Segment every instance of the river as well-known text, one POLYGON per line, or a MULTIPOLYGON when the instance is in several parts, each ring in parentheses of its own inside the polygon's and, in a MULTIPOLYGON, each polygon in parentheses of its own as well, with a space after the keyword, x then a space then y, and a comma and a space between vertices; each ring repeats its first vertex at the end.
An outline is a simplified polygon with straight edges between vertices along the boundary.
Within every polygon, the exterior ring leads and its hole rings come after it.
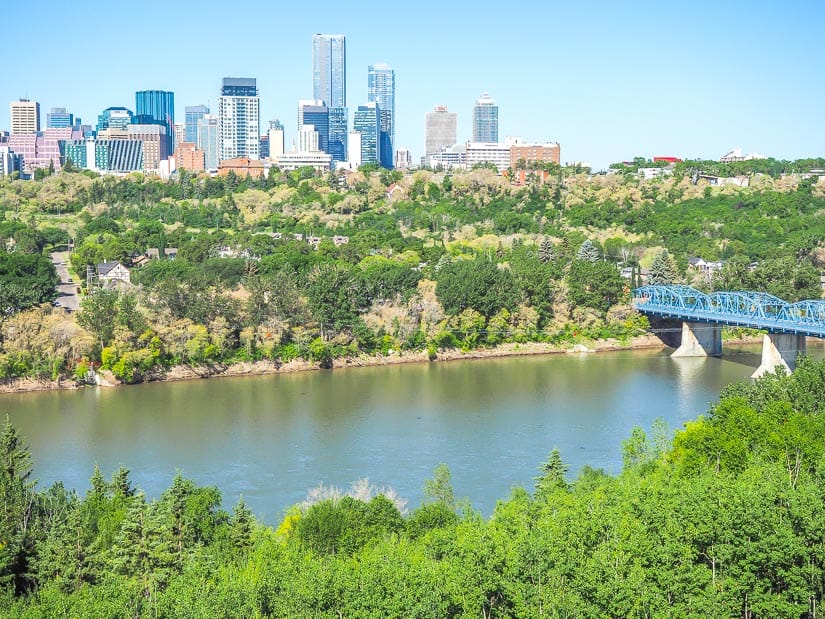
MULTIPOLYGON (((84 493, 95 462, 107 477, 121 464, 131 469, 134 484, 156 498, 171 482, 178 469, 201 485, 217 485, 230 509, 241 493, 260 519, 275 525, 287 507, 304 499, 307 490, 321 483, 345 487, 365 476, 376 486, 391 486, 414 507, 421 503, 423 483, 441 461, 450 467, 456 497, 467 497, 475 508, 489 516, 497 499, 506 498, 514 486, 532 487, 538 466, 556 446, 573 473, 586 464, 617 474, 621 468, 621 443, 638 424, 648 431, 654 419, 661 416, 674 430, 707 410, 727 383, 747 378, 758 364, 758 348, 726 346, 723 359, 671 359, 666 351, 628 351, 578 355, 550 355, 387 366, 254 377, 226 378, 122 387, 0 395, 0 416, 8 415, 32 450, 36 477, 43 486, 57 480, 84 493)), ((813 357, 823 357, 821 345, 810 346, 813 357)))

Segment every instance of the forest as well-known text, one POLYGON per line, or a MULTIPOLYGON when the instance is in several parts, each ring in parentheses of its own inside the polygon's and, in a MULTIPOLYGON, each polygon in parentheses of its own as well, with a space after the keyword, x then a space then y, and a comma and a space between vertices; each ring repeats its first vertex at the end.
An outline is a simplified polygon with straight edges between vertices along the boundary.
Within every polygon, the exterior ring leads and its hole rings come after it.
POLYGON ((623 444, 623 471, 614 477, 587 466, 573 475, 555 448, 537 468, 534 487, 513 489, 486 518, 454 495, 448 467, 439 465, 424 486, 425 500, 412 510, 392 491, 357 481, 349 491, 320 486, 287 511, 273 527, 256 521, 241 497, 232 497, 235 506, 227 512, 219 490, 176 475, 160 497, 148 497, 132 486, 127 468, 115 470, 109 479, 96 467, 85 492, 68 491, 61 483, 41 488, 32 477, 33 464, 24 439, 8 421, 0 435, 0 614, 11 617, 421 617, 444 618, 473 617, 672 617, 805 618, 820 617, 825 587, 825 444, 825 363, 804 359, 792 375, 780 373, 727 387, 707 413, 674 432, 657 422, 647 431, 637 427, 623 444))
POLYGON ((668 175, 643 182, 628 165, 606 176, 555 166, 530 172, 521 186, 485 167, 459 172, 426 170, 404 173, 365 166, 351 175, 271 169, 265 178, 199 176, 182 171, 172 182, 136 174, 121 178, 64 170, 35 181, 0 179, 0 379, 23 377, 85 381, 92 367, 124 383, 151 380, 180 364, 204 367, 262 360, 277 364, 300 360, 327 368, 337 359, 418 352, 436 360, 441 352, 539 341, 561 347, 609 338, 621 345, 647 329, 647 320, 629 306, 630 292, 645 273, 647 283, 687 283, 703 289, 752 289, 766 291, 791 301, 821 297, 820 273, 825 264, 825 184, 806 172, 821 160, 765 161, 751 171, 748 186, 712 186, 692 174, 703 169, 730 176, 742 172, 736 164, 685 161, 668 175), (80 311, 72 315, 54 307, 56 275, 47 254, 72 243, 70 269, 84 293, 80 311), (86 276, 102 262, 116 260, 131 268, 131 286, 99 287, 86 276), (688 267, 690 256, 725 264, 712 278, 688 267))

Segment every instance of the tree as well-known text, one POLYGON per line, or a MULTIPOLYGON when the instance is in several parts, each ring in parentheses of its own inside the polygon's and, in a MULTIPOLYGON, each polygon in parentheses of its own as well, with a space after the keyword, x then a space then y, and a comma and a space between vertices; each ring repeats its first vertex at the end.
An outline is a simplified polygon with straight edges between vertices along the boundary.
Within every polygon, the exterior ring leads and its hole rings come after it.
POLYGON ((590 239, 586 239, 579 248, 576 254, 576 260, 592 262, 597 262, 600 258, 600 252, 594 245, 590 239))
POLYGON ((29 563, 33 554, 33 543, 32 530, 36 497, 35 482, 31 480, 32 464, 30 453, 16 429, 7 418, 5 426, 0 437, 0 590, 9 590, 19 593, 29 587, 29 563))
POLYGON ((448 314, 456 315, 468 308, 472 308, 488 318, 503 308, 511 310, 519 303, 519 293, 510 270, 499 269, 495 262, 482 258, 474 260, 461 260, 444 265, 437 275, 436 295, 448 314))
POLYGON ((336 263, 317 265, 310 274, 306 291, 309 298, 309 305, 315 320, 321 325, 322 333, 326 336, 337 331, 351 327, 357 314, 364 304, 363 288, 360 280, 352 268, 347 265, 336 263))
POLYGON ((455 510, 455 500, 454 493, 451 482, 451 475, 448 465, 441 463, 435 467, 432 479, 425 480, 424 485, 424 494, 427 500, 433 503, 438 503, 443 505, 451 510, 455 510))
POLYGON ((674 284, 678 276, 678 268, 672 256, 664 249, 655 256, 649 271, 648 283, 652 285, 669 285, 674 284))
POLYGON ((574 260, 567 275, 569 298, 573 306, 580 306, 589 307, 604 312, 617 302, 623 293, 624 281, 615 265, 602 261, 592 262, 581 260, 574 260))
POLYGON ((239 552, 243 553, 251 547, 252 543, 252 536, 257 523, 251 511, 244 501, 243 496, 240 496, 238 501, 229 520, 231 545, 239 552))
POLYGON ((78 324, 96 336, 101 349, 106 346, 113 339, 115 323, 120 296, 117 289, 95 289, 82 299, 80 311, 76 314, 78 324))
POLYGON ((565 464, 562 460, 558 448, 554 448, 550 453, 547 460, 539 466, 541 474, 535 478, 535 493, 537 498, 544 498, 557 489, 566 489, 569 487, 565 477, 569 469, 569 465, 565 464))
POLYGON ((539 258, 543 264, 555 260, 555 249, 553 243, 549 237, 545 237, 542 241, 539 247, 539 258))
POLYGON ((10 253, 0 250, 0 316, 8 316, 43 303, 51 302, 57 296, 56 287, 59 280, 54 266, 47 257, 36 255, 29 255, 22 253, 10 253))

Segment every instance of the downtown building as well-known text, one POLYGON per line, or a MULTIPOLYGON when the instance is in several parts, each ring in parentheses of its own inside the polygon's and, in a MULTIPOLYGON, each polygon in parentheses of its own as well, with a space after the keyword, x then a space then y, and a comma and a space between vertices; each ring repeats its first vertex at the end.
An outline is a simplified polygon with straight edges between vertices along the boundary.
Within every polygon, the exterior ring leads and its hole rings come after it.
POLYGON ((66 108, 53 107, 47 115, 47 128, 66 128, 81 125, 81 118, 76 119, 72 113, 68 112, 66 108))
POLYGON ((360 155, 361 165, 370 163, 381 164, 380 117, 380 111, 377 102, 369 102, 359 106, 354 113, 353 131, 360 133, 360 155))
POLYGON ((136 117, 133 122, 143 125, 154 124, 165 126, 164 138, 166 142, 164 149, 167 158, 174 152, 175 140, 174 105, 174 92, 159 90, 145 90, 136 92, 136 117))
POLYGON ((205 115, 210 113, 209 107, 205 105, 198 105, 194 106, 185 106, 184 110, 185 112, 185 143, 197 143, 197 133, 198 121, 205 115))
POLYGON ((348 115, 346 89, 346 40, 343 34, 315 34, 312 39, 313 53, 313 99, 324 103, 328 109, 328 124, 327 151, 331 154, 334 161, 347 161, 347 141, 348 115))
POLYGON ((222 83, 221 94, 219 98, 218 112, 219 126, 218 162, 242 157, 257 161, 260 157, 260 102, 255 78, 224 77, 222 83))
POLYGON ((204 114, 197 122, 197 138, 196 142, 197 148, 204 153, 204 166, 207 171, 214 172, 218 171, 219 159, 220 125, 218 116, 211 114, 204 114))
POLYGON ((38 102, 27 99, 20 99, 10 103, 10 135, 33 134, 40 131, 40 106, 38 102))
POLYGON ((446 106, 440 105, 435 107, 434 112, 428 112, 425 116, 425 154, 422 160, 422 165, 429 166, 429 157, 449 148, 457 143, 457 114, 449 112, 446 106))
MULTIPOLYGON (((318 135, 316 150, 320 150, 331 154, 329 141, 330 135, 329 109, 322 100, 299 100, 298 105, 297 125, 299 137, 305 126, 311 126, 318 135)), ((299 146, 297 150, 306 150, 299 146)))
POLYGON ((395 144, 395 71, 386 64, 380 63, 368 67, 368 101, 378 103, 380 129, 379 130, 380 152, 380 165, 385 168, 392 169, 394 165, 393 157, 395 144))
POLYGON ((473 109, 472 124, 472 142, 479 143, 497 143, 499 140, 499 109, 494 100, 485 92, 476 102, 473 109))

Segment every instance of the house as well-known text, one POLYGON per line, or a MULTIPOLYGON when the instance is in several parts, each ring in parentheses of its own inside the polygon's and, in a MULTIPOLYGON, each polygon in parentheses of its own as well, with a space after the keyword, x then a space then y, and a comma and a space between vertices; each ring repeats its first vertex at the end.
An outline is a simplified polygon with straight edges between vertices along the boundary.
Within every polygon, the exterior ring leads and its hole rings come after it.
POLYGON ((164 251, 164 257, 169 260, 173 260, 177 257, 178 249, 176 248, 165 248, 164 251))
POLYGON ((123 265, 118 261, 111 261, 98 264, 97 269, 98 280, 101 286, 109 286, 117 284, 119 282, 130 283, 130 272, 128 268, 123 265))
POLYGON ((719 270, 723 267, 723 263, 719 262, 705 261, 704 259, 697 257, 688 257, 688 268, 704 273, 706 273, 710 275, 719 270))

